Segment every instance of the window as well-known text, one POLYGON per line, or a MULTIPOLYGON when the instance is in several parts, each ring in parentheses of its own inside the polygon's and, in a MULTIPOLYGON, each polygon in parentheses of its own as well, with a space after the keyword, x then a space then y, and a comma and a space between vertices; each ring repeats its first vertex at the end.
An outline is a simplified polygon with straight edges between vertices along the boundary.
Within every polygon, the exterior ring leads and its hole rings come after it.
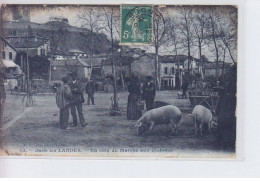
POLYGON ((167 74, 168 74, 168 67, 165 67, 164 69, 164 73, 167 74))
POLYGON ((171 67, 171 73, 174 74, 175 72, 174 71, 174 67, 171 67))
POLYGON ((9 52, 9 59, 12 60, 12 52, 9 52))
POLYGON ((2 59, 6 59, 5 51, 2 51, 2 59))
POLYGON ((45 53, 44 49, 41 49, 40 51, 40 55, 43 56, 45 55, 45 53))

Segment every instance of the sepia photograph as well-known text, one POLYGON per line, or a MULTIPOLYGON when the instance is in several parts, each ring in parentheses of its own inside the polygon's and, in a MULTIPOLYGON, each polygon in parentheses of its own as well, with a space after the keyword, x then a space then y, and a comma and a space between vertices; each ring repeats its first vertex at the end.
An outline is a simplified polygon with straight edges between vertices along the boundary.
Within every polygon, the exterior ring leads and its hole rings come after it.
POLYGON ((238 7, 231 5, 171 5, 141 4, 96 5, 36 5, 9 4, 1 5, 0 30, 0 50, 0 155, 4 157, 73 157, 88 158, 137 159, 141 158, 152 159, 220 159, 236 160, 237 156, 237 135, 242 133, 237 131, 237 94, 238 36, 238 7))

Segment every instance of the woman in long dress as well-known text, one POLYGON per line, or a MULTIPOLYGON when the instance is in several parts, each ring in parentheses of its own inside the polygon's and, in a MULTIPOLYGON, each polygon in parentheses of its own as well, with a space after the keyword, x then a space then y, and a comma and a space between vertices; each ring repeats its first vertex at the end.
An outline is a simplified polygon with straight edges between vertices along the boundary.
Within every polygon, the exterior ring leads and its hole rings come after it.
POLYGON ((136 120, 140 118, 142 114, 140 109, 139 111, 137 106, 139 101, 141 97, 141 94, 139 82, 137 78, 132 77, 129 86, 128 84, 128 89, 129 95, 128 95, 127 112, 127 119, 132 120, 136 120))

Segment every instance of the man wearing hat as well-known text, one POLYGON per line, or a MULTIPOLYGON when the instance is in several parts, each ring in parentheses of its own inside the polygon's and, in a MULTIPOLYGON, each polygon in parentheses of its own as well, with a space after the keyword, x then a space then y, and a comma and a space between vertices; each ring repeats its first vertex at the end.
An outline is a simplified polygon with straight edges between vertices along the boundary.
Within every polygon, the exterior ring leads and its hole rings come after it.
POLYGON ((152 109, 153 109, 155 95, 156 93, 156 87, 153 81, 153 78, 151 76, 147 76, 146 79, 146 81, 143 87, 143 97, 145 101, 147 110, 148 111, 152 109))
POLYGON ((86 88, 86 93, 88 94, 88 98, 87 102, 88 106, 90 103, 90 99, 92 103, 93 106, 94 104, 94 97, 95 89, 95 85, 92 78, 91 80, 90 78, 90 82, 87 83, 86 88))
POLYGON ((82 102, 83 104, 85 100, 84 99, 83 92, 81 84, 77 79, 77 73, 74 72, 70 74, 72 80, 71 81, 69 84, 70 90, 71 88, 72 96, 70 104, 71 114, 73 118, 73 126, 77 126, 77 120, 76 109, 77 109, 80 121, 82 127, 84 127, 88 124, 85 121, 82 108, 82 102))

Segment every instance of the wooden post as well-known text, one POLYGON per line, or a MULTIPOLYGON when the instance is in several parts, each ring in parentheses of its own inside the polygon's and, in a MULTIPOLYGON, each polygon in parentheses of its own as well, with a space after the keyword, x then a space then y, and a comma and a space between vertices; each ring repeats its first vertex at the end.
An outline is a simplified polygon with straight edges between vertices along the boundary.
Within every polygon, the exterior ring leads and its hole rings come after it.
MULTIPOLYGON (((30 68, 29 65, 29 54, 28 56, 29 50, 29 46, 28 48, 29 44, 28 46, 29 40, 29 34, 27 34, 27 50, 26 54, 27 70, 27 97, 26 106, 28 107, 32 106, 32 101, 30 87, 30 83, 29 68, 30 68)), ((28 31, 29 26, 28 24, 27 33, 28 31)))

